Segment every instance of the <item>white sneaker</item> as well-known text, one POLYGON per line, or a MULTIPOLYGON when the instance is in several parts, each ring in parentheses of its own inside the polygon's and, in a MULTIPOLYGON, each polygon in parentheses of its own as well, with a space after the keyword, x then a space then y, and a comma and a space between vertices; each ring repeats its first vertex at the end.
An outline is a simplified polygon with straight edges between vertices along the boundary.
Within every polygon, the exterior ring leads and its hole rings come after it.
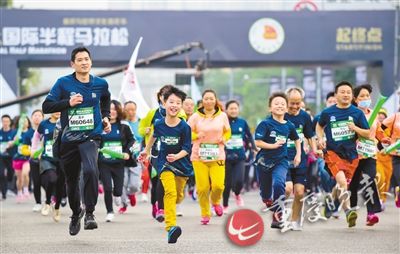
POLYGON ((142 193, 141 196, 141 202, 146 203, 148 202, 148 197, 146 193, 142 193))
POLYGON ((291 222, 292 228, 290 228, 294 231, 302 231, 303 229, 299 222, 295 221, 293 221, 291 222))
POLYGON ((183 212, 181 210, 181 205, 180 204, 176 204, 176 216, 182 217, 183 216, 183 212))
POLYGON ((339 219, 340 217, 340 212, 338 211, 336 211, 332 213, 332 217, 335 217, 333 218, 339 219))
POLYGON ((42 209, 42 205, 40 204, 35 204, 32 209, 33 212, 40 212, 42 209))
POLYGON ((106 220, 106 222, 110 222, 113 221, 115 216, 114 217, 114 213, 107 213, 106 220))
POLYGON ((42 208, 41 210, 41 214, 44 216, 47 216, 49 213, 51 208, 49 204, 45 204, 42 208))
POLYGON ((118 197, 114 197, 114 202, 117 207, 120 207, 122 204, 122 200, 120 196, 118 197))
POLYGON ((60 221, 61 217, 60 209, 54 209, 54 206, 53 209, 53 219, 55 222, 59 222, 60 221))

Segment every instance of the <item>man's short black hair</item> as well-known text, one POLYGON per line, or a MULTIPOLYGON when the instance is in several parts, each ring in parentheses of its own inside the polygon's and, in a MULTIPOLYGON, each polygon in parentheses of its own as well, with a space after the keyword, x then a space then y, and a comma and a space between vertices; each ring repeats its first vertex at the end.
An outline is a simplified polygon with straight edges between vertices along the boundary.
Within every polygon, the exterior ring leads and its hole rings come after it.
POLYGON ((333 92, 329 92, 326 96, 326 100, 327 102, 329 98, 334 97, 335 97, 335 92, 331 91, 333 92))
POLYGON ((351 83, 347 81, 340 81, 340 82, 336 84, 335 89, 335 94, 337 93, 339 88, 342 86, 347 86, 351 88, 353 91, 353 87, 351 83))
POLYGON ((78 47, 74 49, 73 50, 71 53, 71 62, 74 62, 75 60, 76 54, 80 52, 87 52, 89 56, 90 59, 91 57, 91 55, 89 51, 86 47, 78 47))
POLYGON ((173 86, 171 86, 163 95, 163 96, 165 103, 172 94, 173 94, 180 98, 182 101, 183 102, 186 98, 186 93, 185 93, 181 90, 173 86))

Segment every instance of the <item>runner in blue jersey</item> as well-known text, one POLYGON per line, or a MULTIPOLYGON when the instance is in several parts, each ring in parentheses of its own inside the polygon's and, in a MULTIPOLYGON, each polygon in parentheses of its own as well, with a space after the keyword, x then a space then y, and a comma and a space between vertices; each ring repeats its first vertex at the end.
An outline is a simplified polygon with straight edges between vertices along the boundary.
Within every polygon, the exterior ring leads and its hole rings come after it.
POLYGON ((88 230, 94 229, 98 227, 97 223, 93 214, 97 202, 98 194, 98 167, 97 162, 100 140, 100 136, 103 131, 107 133, 111 131, 111 125, 109 121, 110 107, 110 94, 107 81, 99 77, 90 74, 92 62, 89 50, 84 47, 74 48, 71 54, 71 66, 75 71, 75 73, 59 78, 47 96, 42 106, 44 113, 61 112, 61 126, 63 130, 61 135, 59 148, 61 164, 65 173, 67 185, 69 205, 73 213, 69 228, 70 235, 75 235, 79 233, 81 218, 85 215, 84 228, 88 230), (81 208, 81 196, 79 182, 81 168, 83 172, 83 201, 86 209, 81 208))

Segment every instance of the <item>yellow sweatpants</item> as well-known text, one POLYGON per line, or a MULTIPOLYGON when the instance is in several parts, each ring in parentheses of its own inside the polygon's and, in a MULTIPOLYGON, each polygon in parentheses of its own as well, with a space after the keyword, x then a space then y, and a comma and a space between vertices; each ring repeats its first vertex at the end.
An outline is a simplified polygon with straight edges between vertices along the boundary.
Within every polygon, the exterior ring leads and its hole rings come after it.
POLYGON ((211 217, 210 204, 210 198, 213 205, 217 205, 221 203, 222 195, 224 190, 225 168, 225 161, 216 161, 210 162, 192 161, 195 175, 196 188, 200 206, 201 210, 201 217, 211 217))
POLYGON ((160 179, 164 188, 164 199, 163 197, 164 202, 165 222, 166 225, 165 228, 168 232, 172 226, 176 226, 176 204, 181 202, 184 198, 184 190, 188 177, 175 176, 175 174, 170 171, 163 171, 160 176, 160 179))
POLYGON ((377 185, 379 193, 380 198, 384 203, 386 200, 386 194, 389 190, 391 177, 392 175, 392 159, 391 155, 389 155, 378 153, 377 156, 377 164, 376 168, 377 172, 376 177, 377 185))

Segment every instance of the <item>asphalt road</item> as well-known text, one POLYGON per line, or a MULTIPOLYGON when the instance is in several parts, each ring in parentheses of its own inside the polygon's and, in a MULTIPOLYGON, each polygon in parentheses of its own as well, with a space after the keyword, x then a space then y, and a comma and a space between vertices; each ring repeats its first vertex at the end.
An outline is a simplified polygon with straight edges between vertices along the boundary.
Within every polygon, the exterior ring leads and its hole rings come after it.
MULTIPOLYGON (((82 230, 77 236, 71 237, 68 232, 68 228, 70 211, 68 207, 62 208, 62 218, 59 223, 55 223, 50 216, 43 216, 39 213, 32 212, 33 198, 28 202, 16 205, 15 198, 11 197, 4 201, 0 201, 0 234, 0 253, 244 253, 391 253, 400 253, 400 210, 394 206, 393 198, 389 200, 385 211, 380 214, 380 222, 372 227, 365 226, 366 211, 365 206, 361 208, 356 227, 349 229, 343 215, 338 219, 333 219, 311 223, 305 223, 303 231, 282 233, 269 227, 271 220, 271 214, 260 212, 262 206, 257 191, 244 194, 245 207, 259 212, 264 220, 265 226, 264 235, 258 243, 249 247, 238 247, 229 241, 224 232, 227 216, 213 217, 210 224, 206 226, 200 225, 200 210, 198 204, 187 197, 183 204, 184 217, 178 217, 178 223, 184 230, 176 245, 167 244, 167 234, 164 230, 164 224, 156 221, 151 217, 151 207, 149 203, 140 203, 135 207, 129 207, 127 213, 122 215, 117 214, 114 221, 110 223, 105 222, 105 210, 102 194, 99 199, 95 215, 100 226, 97 230, 89 231, 82 230)), ((232 211, 236 208, 234 200, 230 200, 232 211)))

